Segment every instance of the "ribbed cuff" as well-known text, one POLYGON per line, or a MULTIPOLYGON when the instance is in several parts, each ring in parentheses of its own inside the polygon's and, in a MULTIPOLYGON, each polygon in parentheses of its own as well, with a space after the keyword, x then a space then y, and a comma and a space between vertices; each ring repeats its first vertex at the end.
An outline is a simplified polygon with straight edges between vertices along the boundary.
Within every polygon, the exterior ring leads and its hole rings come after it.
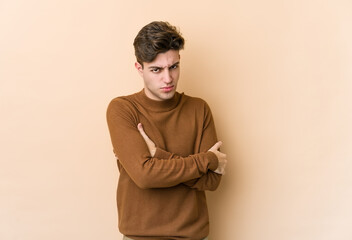
POLYGON ((207 154, 207 159, 208 157, 209 161, 208 169, 213 171, 217 169, 218 167, 218 162, 219 164, 217 156, 215 155, 216 154, 210 151, 209 151, 205 154, 207 154))

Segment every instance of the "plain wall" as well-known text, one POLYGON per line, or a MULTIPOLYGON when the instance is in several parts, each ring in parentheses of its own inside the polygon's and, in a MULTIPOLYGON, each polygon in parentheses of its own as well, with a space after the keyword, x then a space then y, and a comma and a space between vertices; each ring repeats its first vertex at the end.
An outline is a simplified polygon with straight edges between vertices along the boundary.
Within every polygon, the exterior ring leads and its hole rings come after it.
POLYGON ((107 105, 112 98, 141 90, 144 84, 134 68, 133 39, 141 27, 154 20, 166 20, 179 27, 186 40, 185 50, 181 52, 181 74, 179 92, 204 98, 212 108, 219 137, 224 143, 222 150, 228 154, 229 164, 221 185, 217 191, 208 193, 211 228, 210 240, 348 240, 352 239, 352 146, 352 2, 347 0, 304 0, 289 1, 269 0, 169 1, 57 0, 2 0, 0 4, 0 200, 0 240, 122 239, 117 227, 115 192, 118 173, 106 124, 105 115, 107 105))

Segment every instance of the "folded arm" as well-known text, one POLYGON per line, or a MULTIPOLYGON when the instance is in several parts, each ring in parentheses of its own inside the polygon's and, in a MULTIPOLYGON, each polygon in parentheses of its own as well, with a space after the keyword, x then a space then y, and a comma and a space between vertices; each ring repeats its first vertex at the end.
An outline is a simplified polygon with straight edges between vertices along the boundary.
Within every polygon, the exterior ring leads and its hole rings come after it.
MULTIPOLYGON (((205 174, 200 177, 184 183, 187 186, 201 191, 208 190, 212 191, 216 190, 220 183, 222 176, 225 172, 225 168, 227 163, 226 155, 221 155, 223 156, 218 156, 219 160, 219 164, 218 168, 222 168, 222 175, 210 170, 205 174), (220 160, 225 157, 225 160, 220 160)), ((216 132, 214 121, 209 105, 205 104, 204 108, 205 115, 202 134, 202 137, 200 145, 199 152, 203 152, 209 150, 207 149, 217 147, 212 145, 217 141, 216 132)), ((217 148, 218 152, 220 150, 217 148)))
MULTIPOLYGON (((219 149, 223 142, 217 142, 207 151, 213 152, 217 157, 218 161, 218 165, 217 169, 208 171, 200 177, 192 180, 182 183, 189 187, 194 188, 201 191, 208 190, 212 191, 216 190, 219 184, 221 179, 221 175, 225 174, 225 168, 227 163, 226 154, 220 152, 219 149)), ((204 143, 210 141, 206 138, 210 138, 210 136, 216 136, 214 124, 211 114, 210 109, 209 110, 208 120, 206 117, 205 125, 203 133, 204 143)), ((145 132, 141 123, 140 122, 137 126, 140 133, 146 143, 151 156, 153 157, 157 150, 155 143, 151 140, 145 132)), ((165 158, 169 158, 173 154, 162 150, 165 158)), ((178 158, 180 156, 174 156, 174 158, 178 158)))
POLYGON ((175 186, 181 183, 189 181, 200 177, 208 172, 208 170, 214 170, 218 168, 218 163, 217 156, 212 152, 207 152, 199 153, 185 157, 176 156, 161 149, 156 148, 154 156, 151 156, 147 145, 137 129, 137 120, 123 105, 116 103, 110 104, 107 113, 107 119, 111 138, 114 150, 119 159, 119 161, 133 181, 141 188, 162 188, 175 186))

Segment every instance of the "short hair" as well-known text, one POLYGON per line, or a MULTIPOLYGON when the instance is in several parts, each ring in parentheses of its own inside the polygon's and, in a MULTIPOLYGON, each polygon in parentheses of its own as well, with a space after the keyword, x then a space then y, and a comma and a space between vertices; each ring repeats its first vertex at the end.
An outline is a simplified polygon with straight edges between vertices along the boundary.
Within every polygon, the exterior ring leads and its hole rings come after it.
POLYGON ((142 28, 139 32, 135 38, 133 43, 135 51, 135 55, 138 62, 143 66, 143 62, 152 62, 156 57, 159 53, 163 53, 172 50, 180 50, 184 48, 184 39, 181 34, 176 27, 171 25, 167 22, 159 21, 153 21, 142 28))

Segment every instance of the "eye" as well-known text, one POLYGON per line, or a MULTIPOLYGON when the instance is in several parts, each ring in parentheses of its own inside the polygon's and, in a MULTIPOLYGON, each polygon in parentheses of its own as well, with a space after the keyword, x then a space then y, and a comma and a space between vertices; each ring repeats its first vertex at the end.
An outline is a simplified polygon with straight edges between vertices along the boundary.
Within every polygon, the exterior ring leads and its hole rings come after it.
POLYGON ((178 64, 174 64, 176 65, 173 65, 169 68, 172 69, 177 69, 178 68, 178 64))
POLYGON ((153 68, 152 67, 151 72, 155 73, 159 73, 160 71, 160 69, 158 68, 153 68))

